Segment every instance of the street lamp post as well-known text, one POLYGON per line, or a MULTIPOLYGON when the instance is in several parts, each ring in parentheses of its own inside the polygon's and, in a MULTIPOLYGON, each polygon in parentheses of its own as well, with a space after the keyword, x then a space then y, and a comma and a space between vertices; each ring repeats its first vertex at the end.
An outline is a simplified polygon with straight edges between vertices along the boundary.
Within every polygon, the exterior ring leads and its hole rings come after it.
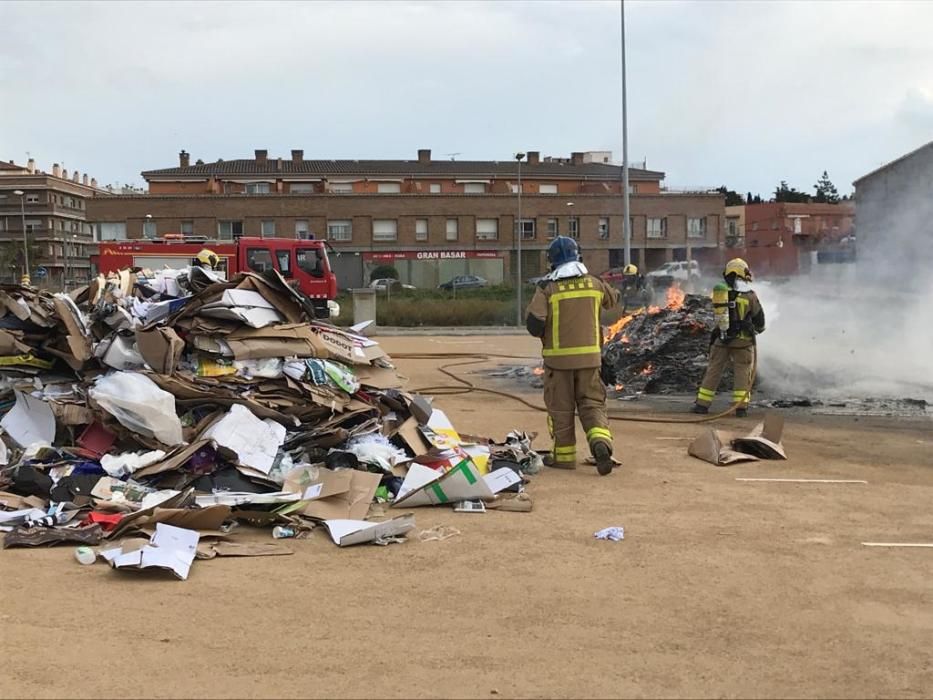
POLYGON ((24 269, 23 276, 23 282, 28 285, 30 281, 29 274, 30 267, 29 265, 28 244, 26 226, 24 202, 25 204, 25 192, 22 190, 14 190, 12 194, 19 196, 21 200, 21 218, 23 234, 24 269))
POLYGON ((525 154, 520 152, 515 154, 515 158, 517 162, 518 183, 517 188, 517 215, 516 234, 517 238, 516 249, 517 253, 516 268, 517 279, 516 288, 517 307, 516 310, 516 325, 520 327, 523 323, 522 312, 522 288, 523 284, 522 275, 522 240, 523 234, 522 225, 521 202, 522 191, 521 176, 521 164, 525 154))
POLYGON ((620 0, 621 28, 621 65, 622 109, 623 183, 623 220, 624 242, 624 261, 625 265, 631 264, 631 224, 629 192, 628 146, 627 129, 627 97, 626 74, 625 41, 625 13, 624 0, 620 0))

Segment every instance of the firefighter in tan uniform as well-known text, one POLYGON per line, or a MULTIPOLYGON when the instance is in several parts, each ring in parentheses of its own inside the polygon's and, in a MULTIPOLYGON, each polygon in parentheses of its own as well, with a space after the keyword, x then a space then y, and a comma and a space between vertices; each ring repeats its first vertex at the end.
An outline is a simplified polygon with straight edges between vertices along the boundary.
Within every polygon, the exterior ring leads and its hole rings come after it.
POLYGON ((708 367, 700 386, 692 412, 700 414, 708 414, 723 372, 729 362, 733 363, 734 382, 732 398, 737 417, 746 417, 751 394, 756 351, 755 336, 765 331, 765 315, 757 296, 750 286, 752 275, 745 260, 737 258, 727 262, 723 275, 726 285, 717 285, 713 292, 714 310, 717 316, 717 327, 713 330, 708 367))
POLYGON ((540 283, 526 313, 526 326, 530 334, 541 339, 544 367, 544 397, 553 444, 550 466, 566 469, 576 469, 575 412, 579 414, 591 452, 596 461, 599 474, 606 475, 612 471, 612 437, 608 423, 605 387, 600 377, 602 334, 599 310, 614 307, 619 301, 619 292, 588 272, 580 260, 579 248, 573 238, 558 236, 549 246, 547 255, 552 270, 540 283))

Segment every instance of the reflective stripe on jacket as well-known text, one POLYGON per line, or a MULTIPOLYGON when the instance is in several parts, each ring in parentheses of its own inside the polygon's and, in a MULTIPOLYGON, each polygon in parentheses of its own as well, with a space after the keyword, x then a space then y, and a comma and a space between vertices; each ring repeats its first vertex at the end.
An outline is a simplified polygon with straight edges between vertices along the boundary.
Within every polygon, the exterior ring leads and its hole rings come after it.
POLYGON ((600 322, 600 309, 610 308, 618 302, 619 292, 594 276, 586 275, 577 277, 548 282, 539 286, 528 308, 528 315, 543 321, 542 354, 545 365, 554 369, 579 369, 599 367, 601 363, 602 329, 600 322))

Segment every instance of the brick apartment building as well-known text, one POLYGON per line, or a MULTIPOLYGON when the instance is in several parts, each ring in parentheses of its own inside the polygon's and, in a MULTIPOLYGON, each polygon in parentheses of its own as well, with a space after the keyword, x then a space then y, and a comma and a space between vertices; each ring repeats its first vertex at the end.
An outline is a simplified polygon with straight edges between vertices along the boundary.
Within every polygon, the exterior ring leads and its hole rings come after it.
POLYGON ((25 167, 12 162, 0 163, 0 280, 18 281, 24 271, 23 230, 25 226, 31 280, 33 284, 60 290, 66 276, 71 284, 83 283, 90 278, 90 254, 95 245, 92 226, 87 220, 87 201, 95 195, 103 193, 95 180, 74 171, 71 175, 57 163, 53 165, 51 174, 38 170, 30 157, 25 167))
POLYGON ((827 203, 797 203, 770 202, 757 204, 726 207, 724 240, 727 253, 732 257, 744 257, 757 277, 778 277, 808 273, 815 262, 849 261, 854 256, 854 247, 849 240, 854 231, 855 208, 853 202, 827 203))
MULTIPOLYGON (((514 280, 518 207, 519 164, 513 159, 498 161, 432 160, 430 150, 419 150, 417 160, 305 160, 301 150, 292 150, 290 159, 270 158, 265 150, 257 150, 253 159, 191 163, 189 154, 182 150, 177 167, 142 172, 149 194, 127 195, 98 194, 88 206, 102 240, 157 238, 171 233, 229 239, 237 236, 326 237, 341 255, 331 257, 342 287, 362 285, 374 265, 389 261, 398 268, 404 281, 431 287, 458 274, 478 274, 495 283, 514 280)), ((545 271, 545 250, 553 235, 570 235, 580 240, 586 261, 595 273, 623 263, 621 167, 609 163, 609 153, 573 153, 570 158, 543 158, 531 151, 521 166, 521 222, 523 274, 528 278, 545 271)), ((669 259, 719 259, 724 215, 723 197, 718 193, 669 193, 662 188, 663 172, 630 168, 631 205, 634 261, 650 269, 669 259)))

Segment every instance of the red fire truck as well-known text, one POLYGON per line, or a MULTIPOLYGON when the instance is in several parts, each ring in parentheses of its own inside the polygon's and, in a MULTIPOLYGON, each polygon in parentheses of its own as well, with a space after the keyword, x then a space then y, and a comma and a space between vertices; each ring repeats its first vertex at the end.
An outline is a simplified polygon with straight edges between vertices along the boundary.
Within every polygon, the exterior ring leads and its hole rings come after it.
POLYGON ((320 317, 326 318, 328 314, 328 302, 337 296, 337 281, 330 265, 324 241, 316 240, 273 238, 239 238, 233 241, 216 241, 198 236, 167 235, 159 239, 128 241, 104 241, 99 244, 99 254, 90 260, 99 272, 105 274, 132 267, 153 269, 185 267, 194 263, 198 253, 206 248, 214 252, 220 260, 216 270, 228 279, 237 273, 250 271, 260 273, 275 269, 295 287, 311 299, 320 317))

